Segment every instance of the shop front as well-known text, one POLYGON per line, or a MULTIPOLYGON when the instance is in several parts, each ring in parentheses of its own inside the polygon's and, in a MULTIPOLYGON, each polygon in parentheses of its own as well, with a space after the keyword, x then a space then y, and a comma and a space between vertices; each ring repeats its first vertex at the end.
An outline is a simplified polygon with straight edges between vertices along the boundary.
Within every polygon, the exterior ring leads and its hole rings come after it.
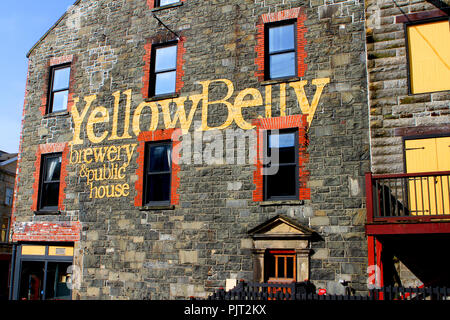
POLYGON ((14 274, 13 299, 16 300, 71 300, 71 296, 73 263, 73 258, 74 246, 66 244, 59 246, 54 244, 36 243, 30 244, 24 243, 17 246, 14 274))

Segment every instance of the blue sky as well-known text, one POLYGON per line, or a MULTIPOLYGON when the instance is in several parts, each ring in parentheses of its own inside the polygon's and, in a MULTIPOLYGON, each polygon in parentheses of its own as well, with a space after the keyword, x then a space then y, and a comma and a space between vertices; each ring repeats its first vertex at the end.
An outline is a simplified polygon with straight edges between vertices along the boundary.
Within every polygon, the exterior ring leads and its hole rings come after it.
POLYGON ((18 152, 25 88, 28 60, 25 56, 32 47, 76 0, 27 0, 11 1, 1 0, 0 5, 0 94, 1 98, 0 107, 0 150, 12 153, 18 152))

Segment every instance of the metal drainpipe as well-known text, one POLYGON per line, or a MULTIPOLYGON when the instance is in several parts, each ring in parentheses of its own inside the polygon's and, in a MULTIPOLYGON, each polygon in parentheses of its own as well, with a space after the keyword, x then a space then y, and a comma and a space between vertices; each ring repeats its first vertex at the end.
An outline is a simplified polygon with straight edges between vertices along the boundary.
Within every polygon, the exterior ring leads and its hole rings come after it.
POLYGON ((17 244, 13 243, 13 247, 11 259, 10 279, 9 288, 9 300, 13 300, 13 296, 12 298, 13 293, 13 289, 15 270, 16 251, 16 248, 17 244))

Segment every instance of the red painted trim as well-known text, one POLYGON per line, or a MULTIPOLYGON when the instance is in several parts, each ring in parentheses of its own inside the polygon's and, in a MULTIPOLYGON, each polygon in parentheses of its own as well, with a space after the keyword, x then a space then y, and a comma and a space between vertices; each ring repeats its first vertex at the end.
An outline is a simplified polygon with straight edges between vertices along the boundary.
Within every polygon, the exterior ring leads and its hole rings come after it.
POLYGON ((257 158, 255 164, 256 169, 253 176, 253 181, 256 187, 253 193, 253 201, 258 202, 264 200, 263 179, 262 171, 263 167, 264 153, 263 139, 265 130, 269 130, 293 128, 298 128, 299 146, 299 200, 305 200, 310 199, 311 194, 310 189, 306 187, 309 179, 310 172, 306 170, 306 165, 309 161, 309 156, 307 149, 309 142, 307 133, 308 129, 307 114, 302 115, 297 115, 282 117, 255 119, 252 123, 256 126, 257 136, 257 158))
POLYGON ((295 250, 270 250, 268 251, 272 254, 294 254, 296 253, 295 250))
POLYGON ((31 211, 38 211, 38 199, 40 180, 40 175, 41 163, 42 155, 51 153, 55 153, 62 152, 62 158, 60 180, 60 187, 59 194, 58 209, 61 211, 65 210, 64 199, 65 201, 65 193, 66 183, 65 179, 67 175, 67 169, 69 152, 68 143, 55 143, 51 144, 39 145, 36 152, 35 169, 33 176, 34 176, 32 201, 31 211))
POLYGON ((440 222, 418 223, 397 223, 375 224, 368 224, 365 226, 367 235, 388 235, 411 234, 423 234, 450 233, 450 221, 448 222, 440 222))
POLYGON ((409 223, 435 222, 441 222, 444 220, 448 220, 449 223, 450 221, 450 214, 446 214, 448 215, 426 215, 406 216, 384 217, 375 217, 373 218, 373 222, 378 223, 378 222, 383 223, 400 223, 404 222, 409 223))
POLYGON ((450 15, 445 11, 440 9, 437 9, 429 11, 413 13, 409 14, 396 16, 396 20, 395 18, 396 23, 416 22, 428 19, 443 17, 447 17, 450 15))
POLYGON ((294 8, 278 12, 265 14, 259 17, 258 25, 256 25, 257 33, 256 38, 257 44, 255 48, 256 55, 255 62, 257 69, 255 75, 260 82, 266 80, 264 68, 265 64, 264 60, 265 56, 265 35, 264 24, 275 22, 292 19, 297 19, 297 76, 302 78, 305 74, 307 69, 307 65, 305 62, 306 56, 307 58, 306 47, 307 41, 305 36, 308 29, 304 25, 307 17, 302 8, 294 8))
MULTIPOLYGON (((382 244, 379 240, 375 238, 375 246, 376 262, 377 270, 379 270, 379 287, 383 288, 384 284, 383 267, 383 264, 381 256, 383 248, 382 244)), ((379 300, 384 300, 384 296, 383 292, 379 292, 379 300)))
POLYGON ((145 158, 145 146, 147 142, 160 141, 168 140, 172 141, 172 170, 171 193, 171 205, 179 205, 179 198, 178 189, 180 184, 180 180, 178 176, 179 170, 180 172, 179 162, 177 158, 180 146, 181 129, 163 129, 161 130, 141 132, 138 137, 139 145, 137 149, 138 155, 136 175, 138 176, 138 180, 135 183, 135 187, 137 194, 135 198, 135 206, 139 207, 143 206, 144 171, 145 165, 144 156, 145 158))
POLYGON ((414 173, 394 174, 388 174, 374 175, 373 174, 372 179, 383 179, 409 177, 414 177, 431 176, 435 176, 450 175, 450 171, 437 171, 435 172, 430 172, 414 173))

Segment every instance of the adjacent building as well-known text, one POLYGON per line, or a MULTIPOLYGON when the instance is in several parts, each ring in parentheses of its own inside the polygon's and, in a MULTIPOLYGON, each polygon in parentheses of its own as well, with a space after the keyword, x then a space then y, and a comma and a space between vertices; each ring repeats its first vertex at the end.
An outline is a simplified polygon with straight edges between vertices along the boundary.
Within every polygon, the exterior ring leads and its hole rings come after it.
POLYGON ((379 285, 416 286, 448 286, 450 278, 444 267, 448 262, 448 256, 441 251, 449 244, 449 221, 450 125, 450 66, 450 33, 448 1, 400 1, 367 1, 367 42, 371 143, 371 170, 373 175, 367 175, 368 214, 367 219, 368 250, 369 264, 378 266, 370 271, 372 280, 379 285), (380 275, 376 280, 374 274, 377 269, 380 275))
POLYGON ((10 282, 12 247, 9 242, 10 219, 14 195, 14 185, 16 172, 17 158, 17 154, 11 154, 0 150, 0 300, 7 300, 9 295, 10 282))

